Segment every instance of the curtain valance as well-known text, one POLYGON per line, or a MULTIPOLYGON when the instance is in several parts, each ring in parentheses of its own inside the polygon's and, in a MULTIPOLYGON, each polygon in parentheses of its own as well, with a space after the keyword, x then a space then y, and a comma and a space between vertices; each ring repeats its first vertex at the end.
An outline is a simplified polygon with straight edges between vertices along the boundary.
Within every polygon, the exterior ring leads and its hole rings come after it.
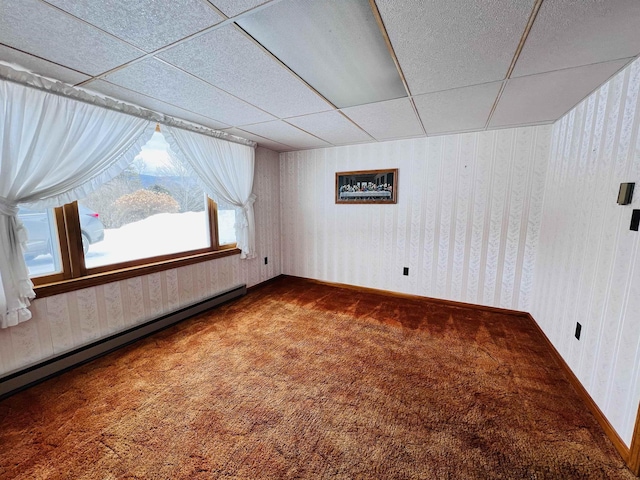
POLYGON ((155 122, 227 141, 256 148, 257 142, 206 127, 185 122, 170 116, 140 107, 109 98, 94 94, 58 81, 53 81, 26 71, 14 69, 7 65, 0 63, 0 78, 11 82, 29 86, 47 93, 58 95, 82 102, 138 117, 155 122))

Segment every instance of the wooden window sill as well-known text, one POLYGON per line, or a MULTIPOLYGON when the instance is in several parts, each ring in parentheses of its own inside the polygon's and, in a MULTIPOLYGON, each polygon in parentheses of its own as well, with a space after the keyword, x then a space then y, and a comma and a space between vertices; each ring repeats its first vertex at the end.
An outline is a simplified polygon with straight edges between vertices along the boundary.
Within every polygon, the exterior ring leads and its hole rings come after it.
POLYGON ((37 298, 41 298, 81 289, 145 275, 224 257, 242 253, 239 248, 230 248, 221 250, 182 256, 178 258, 111 270, 107 272, 102 272, 70 279, 55 281, 49 283, 37 285, 34 288, 37 298))

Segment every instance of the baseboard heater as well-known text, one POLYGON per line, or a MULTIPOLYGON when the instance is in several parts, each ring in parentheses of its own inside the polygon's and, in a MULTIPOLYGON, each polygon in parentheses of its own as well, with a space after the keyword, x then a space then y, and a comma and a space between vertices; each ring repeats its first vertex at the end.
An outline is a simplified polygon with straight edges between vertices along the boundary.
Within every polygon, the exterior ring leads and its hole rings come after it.
POLYGON ((58 375, 71 369, 137 341, 167 327, 208 310, 223 303, 245 295, 247 291, 246 284, 222 292, 212 297, 180 309, 165 315, 86 345, 0 378, 0 400, 54 376, 58 375))

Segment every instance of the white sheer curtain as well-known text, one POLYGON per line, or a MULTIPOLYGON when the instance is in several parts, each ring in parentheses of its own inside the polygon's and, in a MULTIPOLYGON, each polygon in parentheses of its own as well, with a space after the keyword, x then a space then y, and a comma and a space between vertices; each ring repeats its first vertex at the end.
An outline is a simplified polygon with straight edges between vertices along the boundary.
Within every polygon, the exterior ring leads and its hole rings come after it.
POLYGON ((83 197, 125 169, 153 133, 154 125, 151 121, 74 100, 0 79, 0 101, 3 109, 0 124, 0 328, 11 327, 32 317, 27 307, 35 296, 23 255, 26 232, 17 216, 18 204, 29 204, 34 207, 58 206, 83 197))
POLYGON ((241 249, 241 258, 255 258, 255 224, 253 203, 257 197, 252 193, 254 174, 255 150, 251 147, 225 141, 183 130, 170 127, 164 127, 163 131, 173 151, 182 162, 190 166, 203 183, 205 190, 212 198, 220 200, 236 208, 236 220, 235 225, 237 246, 241 249))

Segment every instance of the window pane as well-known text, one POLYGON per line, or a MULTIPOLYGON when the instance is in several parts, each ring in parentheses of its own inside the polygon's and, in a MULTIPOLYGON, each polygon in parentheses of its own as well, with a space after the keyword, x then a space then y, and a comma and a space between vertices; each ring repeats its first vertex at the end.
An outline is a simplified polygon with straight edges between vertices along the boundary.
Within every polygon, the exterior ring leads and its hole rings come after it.
POLYGON ((235 211, 234 209, 218 205, 218 230, 219 244, 222 245, 236 243, 235 222, 235 211))
POLYGON ((33 277, 52 274, 61 272, 61 267, 59 245, 55 220, 55 216, 52 210, 33 210, 21 208, 18 214, 19 218, 27 229, 28 236, 27 247, 24 255, 30 276, 33 277))
POLYGON ((85 243, 85 263, 88 268, 210 247, 209 232, 205 196, 195 177, 172 156, 169 146, 160 132, 155 132, 152 138, 145 146, 129 168, 86 198, 79 201, 83 239, 85 243), (94 223, 96 235, 92 238, 84 228, 88 221, 94 223), (91 221, 91 217, 99 222, 91 221))

